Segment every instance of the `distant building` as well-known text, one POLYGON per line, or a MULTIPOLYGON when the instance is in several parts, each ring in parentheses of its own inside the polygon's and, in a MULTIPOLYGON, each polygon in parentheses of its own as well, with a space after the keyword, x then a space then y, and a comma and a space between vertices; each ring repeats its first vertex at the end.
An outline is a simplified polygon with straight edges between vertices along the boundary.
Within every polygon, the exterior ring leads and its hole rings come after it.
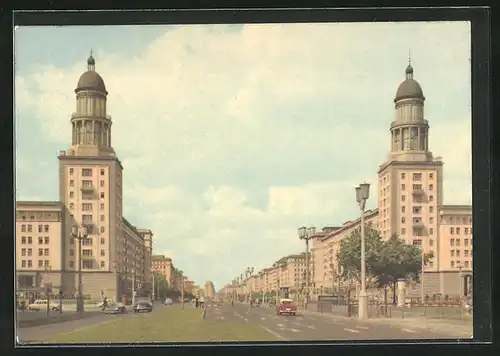
POLYGON ((206 281, 204 291, 204 296, 207 298, 214 298, 215 296, 215 291, 214 284, 210 281, 206 281))

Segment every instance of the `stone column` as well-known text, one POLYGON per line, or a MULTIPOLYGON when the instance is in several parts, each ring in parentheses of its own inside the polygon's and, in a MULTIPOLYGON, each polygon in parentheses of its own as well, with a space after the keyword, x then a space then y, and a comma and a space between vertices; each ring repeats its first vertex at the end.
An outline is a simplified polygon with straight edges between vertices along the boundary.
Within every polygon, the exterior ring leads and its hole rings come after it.
POLYGON ((403 307, 405 304, 405 281, 403 280, 398 280, 397 285, 397 295, 398 297, 397 302, 397 306, 399 307, 403 307))

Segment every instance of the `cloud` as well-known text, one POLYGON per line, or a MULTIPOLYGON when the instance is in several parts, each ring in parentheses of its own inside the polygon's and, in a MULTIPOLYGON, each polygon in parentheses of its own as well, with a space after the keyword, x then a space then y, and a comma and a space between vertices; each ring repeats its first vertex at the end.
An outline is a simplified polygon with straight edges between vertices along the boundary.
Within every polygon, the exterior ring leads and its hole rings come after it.
MULTIPOLYGON (((445 161, 445 204, 466 203, 470 200, 470 28, 468 23, 374 23, 370 24, 279 24, 234 26, 167 26, 163 35, 145 41, 142 50, 125 55, 118 50, 95 51, 96 69, 104 78, 108 91, 108 112, 113 118, 112 143, 124 166, 124 213, 134 225, 151 228, 155 234, 155 252, 167 251, 175 257, 174 263, 199 283, 208 279, 220 286, 249 265, 264 267, 285 254, 303 250, 302 244, 295 236, 299 225, 338 225, 357 216, 353 187, 364 180, 376 185, 378 165, 386 159, 390 144, 389 126, 394 116, 394 97, 398 85, 403 80, 409 45, 412 52, 416 78, 422 86, 426 97, 426 114, 431 126, 431 150, 445 161)), ((85 69, 85 56, 64 66, 37 62, 37 58, 24 58, 22 49, 18 54, 25 67, 16 77, 16 118, 18 126, 18 184, 19 194, 57 200, 57 161, 54 157, 55 147, 64 149, 70 146, 70 116, 76 107, 74 90, 79 77, 85 69), (36 185, 31 177, 41 170, 55 173, 46 177, 43 185, 36 185), (54 188, 46 188, 49 177, 54 188)), ((44 29, 36 28, 15 43, 21 49, 44 34, 44 29)), ((138 26, 136 41, 146 29, 138 26)), ((370 199, 369 208, 376 207, 376 199, 370 199)), ((119 38, 119 27, 112 33, 119 38)))

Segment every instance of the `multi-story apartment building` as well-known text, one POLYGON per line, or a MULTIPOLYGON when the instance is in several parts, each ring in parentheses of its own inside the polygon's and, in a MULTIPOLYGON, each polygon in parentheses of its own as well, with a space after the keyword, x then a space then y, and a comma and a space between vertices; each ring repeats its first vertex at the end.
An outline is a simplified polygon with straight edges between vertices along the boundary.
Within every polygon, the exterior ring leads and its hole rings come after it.
POLYGON ((213 299, 215 296, 215 290, 213 282, 207 280, 204 286, 204 296, 207 298, 213 299))
POLYGON ((157 272, 163 275, 165 279, 169 284, 169 286, 173 286, 174 282, 175 268, 173 264, 172 259, 163 255, 152 255, 152 267, 153 271, 157 272))
POLYGON ((147 229, 137 229, 123 217, 122 165, 111 144, 111 131, 112 121, 106 110, 108 92, 102 78, 95 70, 95 60, 91 55, 87 61, 88 70, 80 76, 76 90, 76 110, 71 116, 71 147, 59 153, 59 202, 18 202, 16 209, 18 213, 17 222, 19 229, 16 240, 16 263, 17 272, 19 285, 27 284, 28 275, 36 281, 36 287, 40 288, 39 263, 50 266, 44 272, 47 281, 67 295, 76 294, 78 266, 82 266, 83 294, 97 299, 104 295, 118 299, 124 294, 130 295, 133 282, 136 289, 149 284, 153 234, 147 229), (23 252, 29 254, 28 240, 34 237, 28 234, 27 221, 37 221, 41 222, 31 229, 38 229, 38 225, 42 225, 43 239, 48 238, 47 247, 43 247, 44 260, 23 258, 23 252), (72 232, 74 226, 82 231, 85 226, 86 234, 81 241, 82 249, 80 254, 72 232), (49 225, 47 233, 44 226, 49 225), (26 232, 22 231, 25 224, 26 232))

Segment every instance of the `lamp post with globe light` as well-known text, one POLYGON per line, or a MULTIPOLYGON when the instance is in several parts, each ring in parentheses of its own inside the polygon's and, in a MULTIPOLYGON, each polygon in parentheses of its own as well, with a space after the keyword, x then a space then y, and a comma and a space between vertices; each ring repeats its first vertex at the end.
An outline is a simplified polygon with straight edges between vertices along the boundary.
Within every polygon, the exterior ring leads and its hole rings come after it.
POLYGON ((366 288, 366 266, 365 243, 365 229, 364 222, 365 208, 366 202, 369 197, 369 189, 370 185, 368 183, 364 183, 355 188, 356 194, 356 199, 359 205, 361 214, 360 224, 361 240, 361 289, 359 297, 358 319, 368 319, 368 302, 366 288))
POLYGON ((303 226, 298 229, 298 235, 301 240, 305 240, 306 246, 306 275, 305 288, 306 290, 305 295, 305 302, 307 306, 307 304, 309 300, 309 286, 310 282, 309 280, 310 270, 309 255, 310 257, 309 248, 309 240, 314 236, 315 232, 315 227, 311 227, 307 228, 303 226))
POLYGON ((82 242, 88 235, 88 231, 86 226, 72 226, 71 230, 71 234, 73 238, 78 240, 78 287, 77 308, 77 312, 84 313, 84 307, 82 291, 82 250, 82 242))

